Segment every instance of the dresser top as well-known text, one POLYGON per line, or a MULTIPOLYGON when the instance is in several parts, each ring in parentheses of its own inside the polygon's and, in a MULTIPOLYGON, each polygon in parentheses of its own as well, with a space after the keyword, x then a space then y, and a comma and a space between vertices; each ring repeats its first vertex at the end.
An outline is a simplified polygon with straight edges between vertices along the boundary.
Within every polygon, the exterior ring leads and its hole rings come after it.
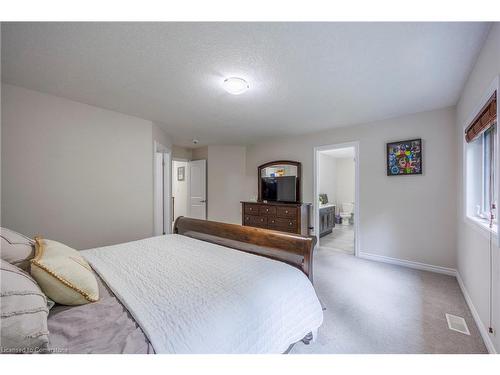
POLYGON ((268 205, 273 206, 290 206, 299 207, 303 205, 311 205, 311 203, 293 203, 277 202, 273 202, 267 201, 269 202, 257 201, 241 201, 241 203, 248 204, 268 205))

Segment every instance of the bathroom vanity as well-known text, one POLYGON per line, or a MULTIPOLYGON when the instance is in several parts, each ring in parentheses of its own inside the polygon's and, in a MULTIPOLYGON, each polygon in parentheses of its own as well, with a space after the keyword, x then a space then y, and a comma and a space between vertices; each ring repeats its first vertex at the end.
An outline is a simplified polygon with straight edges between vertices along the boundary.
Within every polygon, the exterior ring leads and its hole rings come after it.
POLYGON ((326 204, 320 206, 319 213, 319 226, 320 238, 328 234, 332 233, 332 231, 335 226, 335 216, 336 206, 333 204, 326 204))

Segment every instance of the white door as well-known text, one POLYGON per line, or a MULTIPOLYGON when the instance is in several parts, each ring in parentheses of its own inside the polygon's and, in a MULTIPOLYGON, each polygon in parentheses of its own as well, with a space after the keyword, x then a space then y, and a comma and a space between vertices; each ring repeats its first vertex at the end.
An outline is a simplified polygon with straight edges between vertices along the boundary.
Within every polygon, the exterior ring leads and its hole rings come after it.
POLYGON ((196 161, 191 161, 189 170, 190 176, 189 183, 190 181, 189 198, 189 217, 206 220, 207 216, 207 207, 206 184, 206 160, 198 160, 196 161))

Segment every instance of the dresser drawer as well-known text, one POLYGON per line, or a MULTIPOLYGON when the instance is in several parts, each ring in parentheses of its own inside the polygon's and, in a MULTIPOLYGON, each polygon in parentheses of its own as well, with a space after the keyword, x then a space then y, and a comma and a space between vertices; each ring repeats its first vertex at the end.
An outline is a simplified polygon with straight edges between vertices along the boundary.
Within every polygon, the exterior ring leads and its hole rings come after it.
POLYGON ((277 209, 275 208, 277 207, 262 205, 259 208, 259 214, 262 215, 269 215, 276 216, 277 209))
POLYGON ((252 226, 257 227, 267 227, 268 218, 264 216, 249 215, 245 214, 244 217, 244 225, 252 226))
POLYGON ((257 204, 245 204, 244 207, 244 212, 245 214, 258 215, 259 213, 259 209, 261 206, 257 204))
POLYGON ((269 229, 271 229, 283 231, 296 232, 297 228, 297 220, 293 219, 289 219, 277 217, 268 217, 268 225, 269 229))
POLYGON ((251 227, 255 227, 268 229, 290 233, 294 233, 306 236, 309 235, 309 222, 310 204, 291 204, 276 202, 264 202, 246 201, 242 202, 242 225, 251 227))
POLYGON ((277 215, 278 217, 287 218, 296 218, 297 216, 297 212, 298 212, 296 207, 277 207, 277 215))

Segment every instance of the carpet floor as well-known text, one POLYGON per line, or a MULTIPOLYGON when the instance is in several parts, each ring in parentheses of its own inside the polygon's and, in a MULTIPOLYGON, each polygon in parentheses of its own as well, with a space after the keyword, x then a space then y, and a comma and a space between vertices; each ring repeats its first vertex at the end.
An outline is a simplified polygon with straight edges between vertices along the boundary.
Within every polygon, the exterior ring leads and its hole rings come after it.
POLYGON ((319 298, 325 308, 323 324, 320 328, 316 341, 308 345, 299 342, 292 348, 291 353, 365 353, 488 353, 457 282, 454 277, 366 260, 325 248, 316 248, 314 258, 314 283, 319 298), (445 313, 463 317, 468 325, 470 336, 448 329, 445 313))

